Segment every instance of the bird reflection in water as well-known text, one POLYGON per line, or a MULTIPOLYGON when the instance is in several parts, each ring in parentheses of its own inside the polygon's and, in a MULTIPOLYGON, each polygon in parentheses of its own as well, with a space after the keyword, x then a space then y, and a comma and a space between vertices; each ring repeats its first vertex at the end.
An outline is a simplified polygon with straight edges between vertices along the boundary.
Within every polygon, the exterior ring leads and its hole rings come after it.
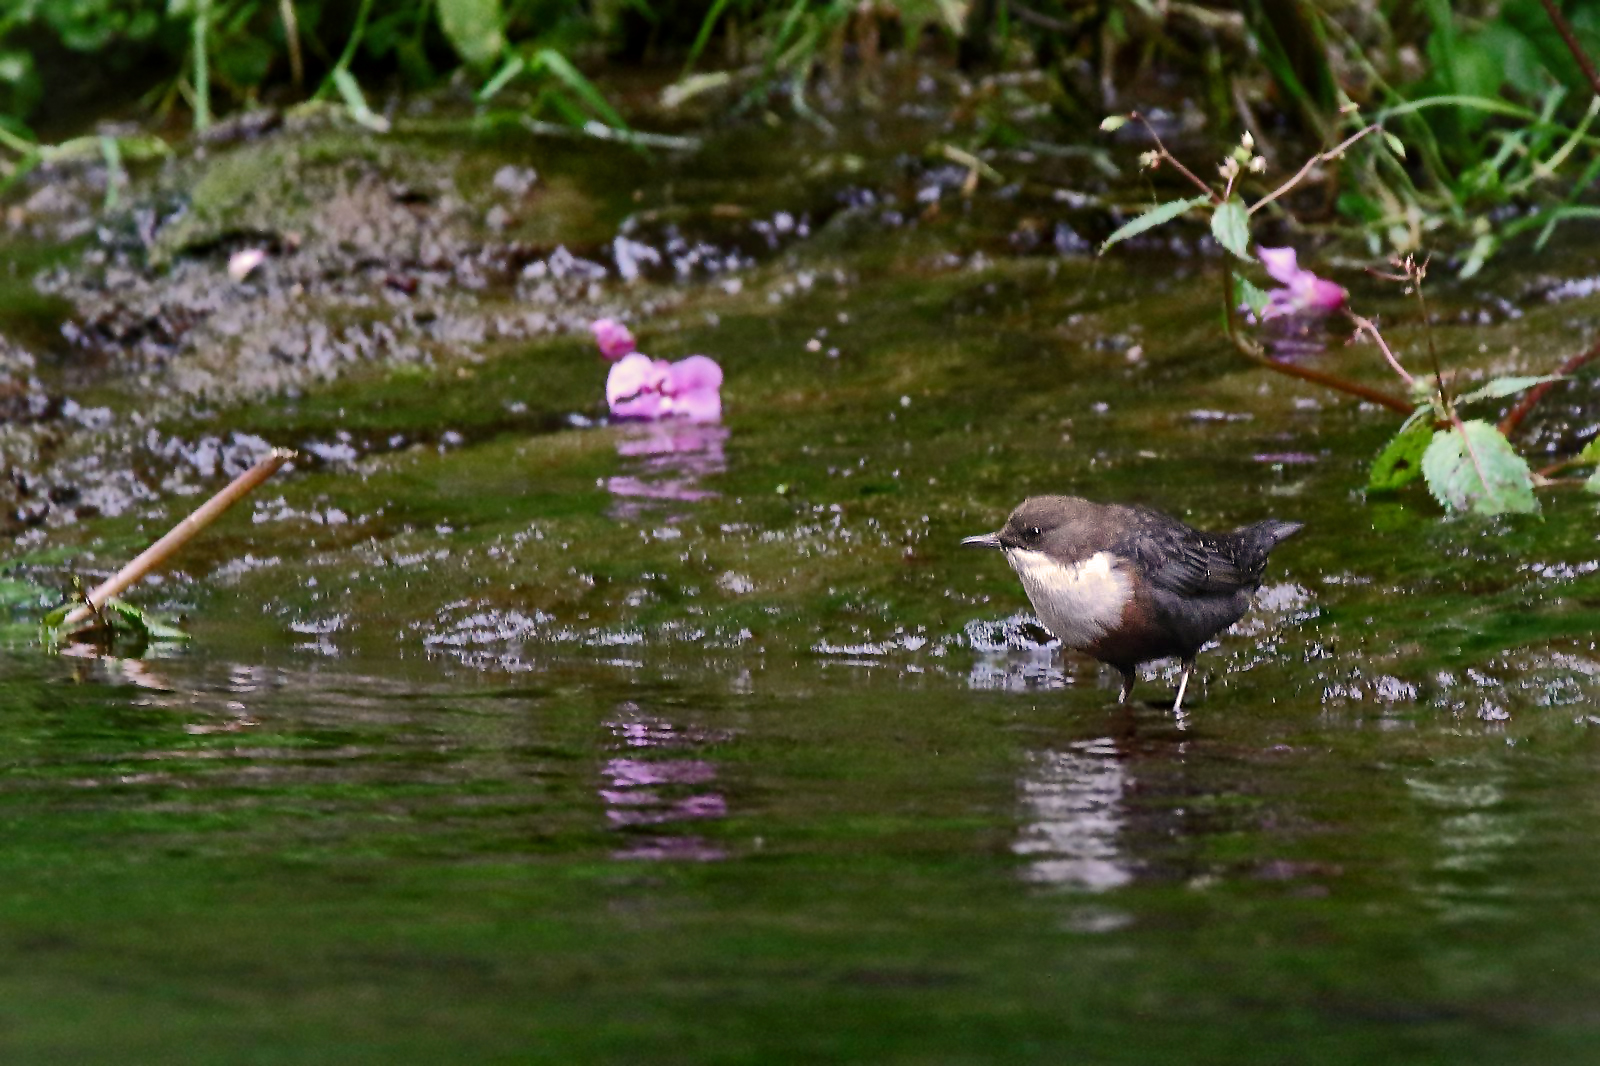
POLYGON ((623 424, 617 427, 615 441, 622 469, 605 483, 614 500, 609 515, 622 522, 663 515, 669 523, 686 517, 679 505, 717 496, 715 492, 702 486, 702 478, 726 472, 724 445, 729 433, 723 425, 674 420, 623 424))
POLYGON ((643 712, 635 703, 622 703, 607 725, 614 738, 612 746, 619 753, 607 761, 600 772, 605 784, 598 790, 611 829, 627 834, 627 843, 612 853, 618 859, 714 861, 725 857, 724 850, 699 835, 660 832, 682 824, 726 817, 727 808, 725 797, 715 787, 717 768, 713 762, 693 755, 698 749, 721 738, 708 731, 681 728, 664 719, 643 712))
POLYGON ((1129 781, 1116 744, 1110 737, 1071 743, 1066 749, 1030 752, 1028 767, 1018 783, 1026 821, 1012 850, 1030 860, 1026 876, 1032 881, 1094 892, 1117 888, 1133 880, 1133 863, 1125 853, 1120 839, 1127 817, 1123 802, 1129 781))

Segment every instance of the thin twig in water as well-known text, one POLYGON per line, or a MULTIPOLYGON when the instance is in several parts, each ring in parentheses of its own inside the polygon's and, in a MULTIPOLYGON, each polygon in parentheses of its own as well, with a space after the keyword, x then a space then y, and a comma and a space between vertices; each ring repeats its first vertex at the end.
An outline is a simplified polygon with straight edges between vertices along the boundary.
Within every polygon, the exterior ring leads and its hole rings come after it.
POLYGON ((107 601, 119 595, 168 559, 180 548, 233 505, 269 478, 297 453, 286 449, 277 449, 232 481, 112 577, 91 591, 82 604, 66 615, 61 624, 61 630, 70 629, 94 617, 107 601))

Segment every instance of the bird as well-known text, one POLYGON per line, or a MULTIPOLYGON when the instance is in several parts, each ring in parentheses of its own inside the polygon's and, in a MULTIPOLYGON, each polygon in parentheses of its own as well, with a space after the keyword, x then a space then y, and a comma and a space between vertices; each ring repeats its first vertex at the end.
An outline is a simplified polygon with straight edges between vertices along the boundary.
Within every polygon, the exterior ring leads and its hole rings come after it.
POLYGON ((1198 652, 1206 642, 1238 621, 1249 607, 1273 548, 1303 528, 1303 523, 1270 518, 1228 533, 1203 532, 1155 509, 1142 506, 1098 503, 1074 496, 1043 495, 1026 498, 1011 513, 1001 530, 963 539, 963 546, 1000 550, 1017 574, 1042 624, 1067 649, 1082 652, 1118 670, 1122 678, 1120 704, 1130 699, 1139 663, 1176 656, 1183 667, 1172 712, 1179 714, 1198 652))

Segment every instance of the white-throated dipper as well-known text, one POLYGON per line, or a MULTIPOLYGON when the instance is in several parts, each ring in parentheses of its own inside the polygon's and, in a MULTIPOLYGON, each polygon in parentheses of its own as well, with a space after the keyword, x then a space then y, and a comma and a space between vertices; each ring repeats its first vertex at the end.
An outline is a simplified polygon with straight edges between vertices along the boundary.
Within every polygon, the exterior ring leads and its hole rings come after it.
POLYGON ((1227 533, 1201 532, 1161 512, 1140 506, 1102 505, 1075 496, 1032 496, 1017 506, 999 532, 965 538, 962 545, 1002 550, 1019 577, 1042 624, 1068 649, 1083 652, 1117 669, 1122 675, 1121 703, 1130 698, 1139 663, 1175 656, 1182 661, 1182 673, 1173 709, 1179 712, 1197 652, 1207 641, 1237 621, 1249 607, 1270 554, 1276 545, 1302 528, 1300 523, 1270 519, 1227 533))

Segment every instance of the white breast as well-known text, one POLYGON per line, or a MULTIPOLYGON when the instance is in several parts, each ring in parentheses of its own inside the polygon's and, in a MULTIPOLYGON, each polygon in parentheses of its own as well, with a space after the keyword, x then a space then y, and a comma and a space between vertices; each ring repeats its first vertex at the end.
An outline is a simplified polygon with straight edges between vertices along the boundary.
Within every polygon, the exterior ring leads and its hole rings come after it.
POLYGON ((1132 594, 1131 580, 1109 553, 1100 552, 1074 565, 1063 565, 1041 552, 1022 549, 1007 549, 1007 559, 1016 571, 1035 610, 1044 626, 1069 649, 1078 649, 1092 644, 1118 623, 1132 594))

